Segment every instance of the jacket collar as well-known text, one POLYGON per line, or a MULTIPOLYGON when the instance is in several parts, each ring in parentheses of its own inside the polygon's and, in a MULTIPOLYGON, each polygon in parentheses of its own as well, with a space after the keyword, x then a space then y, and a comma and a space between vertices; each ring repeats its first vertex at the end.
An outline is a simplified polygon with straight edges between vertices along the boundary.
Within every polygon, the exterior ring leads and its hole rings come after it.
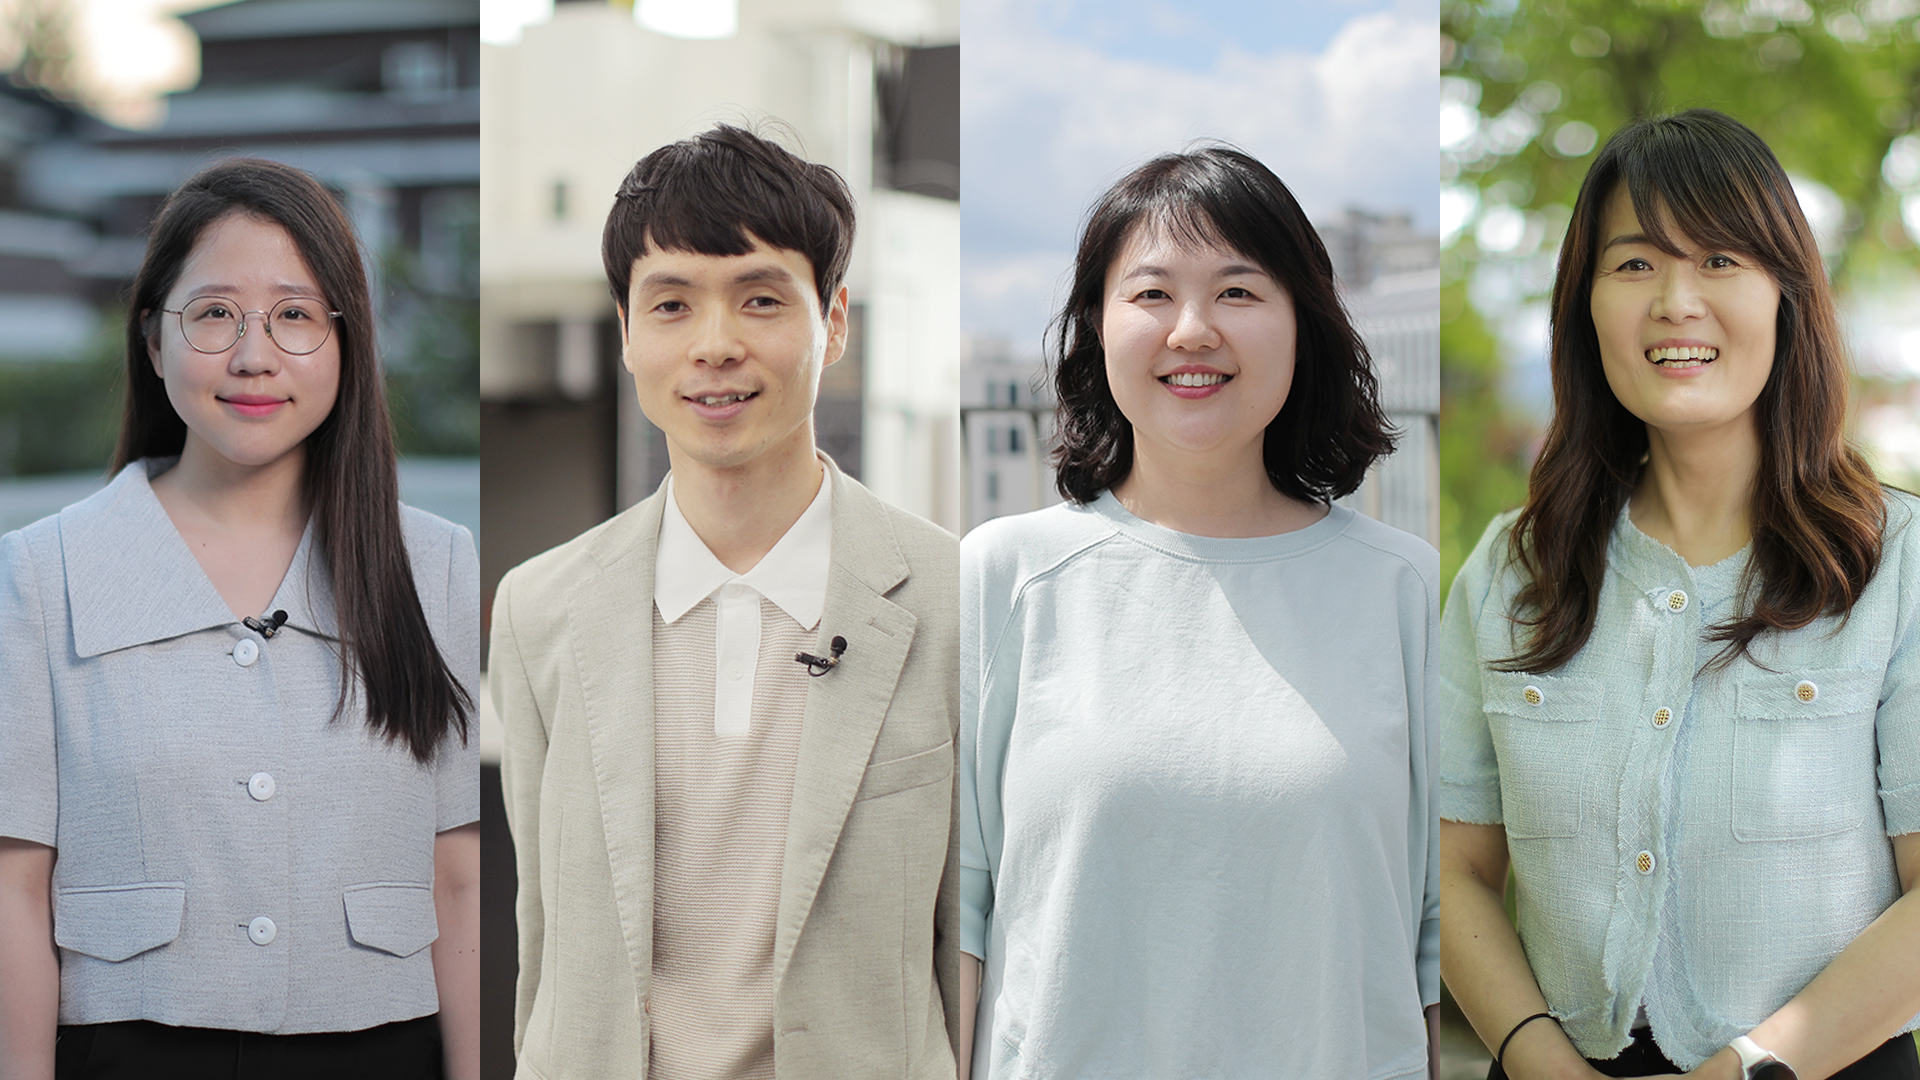
MULTIPOLYGON (((75 649, 79 657, 89 657, 216 627, 239 624, 187 546, 151 489, 150 480, 175 463, 174 458, 153 458, 130 463, 100 492, 61 511, 58 518, 75 649)), ((289 627, 337 639, 338 627, 330 582, 314 550, 314 530, 310 520, 268 611, 286 610, 289 627)))

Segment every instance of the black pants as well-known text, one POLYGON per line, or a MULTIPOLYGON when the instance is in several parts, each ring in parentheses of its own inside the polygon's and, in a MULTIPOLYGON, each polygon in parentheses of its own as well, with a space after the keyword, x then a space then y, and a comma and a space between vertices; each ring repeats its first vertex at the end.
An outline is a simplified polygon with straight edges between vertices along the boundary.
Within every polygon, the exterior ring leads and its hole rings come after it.
MULTIPOLYGON (((1920 1057, 1917 1053, 1913 1035, 1903 1034, 1895 1037, 1833 1076, 1830 1080, 1920 1080, 1920 1057)), ((1635 1032, 1635 1040, 1617 1058, 1606 1060, 1587 1059, 1594 1068, 1608 1077, 1632 1077, 1684 1073, 1660 1052, 1646 1029, 1635 1032)), ((1507 1080, 1497 1060, 1490 1068, 1487 1080, 1507 1080)))
POLYGON ((435 1015, 357 1031, 280 1035, 169 1026, 142 1020, 61 1027, 56 1047, 56 1080, 319 1080, 346 1076, 356 1080, 440 1080, 442 1047, 435 1015))

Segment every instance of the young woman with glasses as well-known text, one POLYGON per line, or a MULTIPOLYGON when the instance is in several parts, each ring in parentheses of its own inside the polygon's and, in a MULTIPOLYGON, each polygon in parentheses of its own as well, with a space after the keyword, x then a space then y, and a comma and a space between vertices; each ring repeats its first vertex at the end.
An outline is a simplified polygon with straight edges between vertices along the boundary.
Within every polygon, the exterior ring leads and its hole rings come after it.
POLYGON ((308 174, 269 161, 231 160, 207 167, 171 196, 157 217, 128 307, 126 404, 112 481, 102 492, 0 540, 0 1039, 0 1077, 477 1077, 477 760, 469 730, 478 655, 477 566, 471 539, 460 527, 401 505, 362 255, 340 205, 308 174))
POLYGON ((1703 1078, 1920 1078, 1911 1032, 1920 1009, 1920 499, 1883 487, 1843 435, 1849 367, 1821 257, 1786 173, 1755 133, 1718 112, 1694 110, 1629 124, 1609 139, 1584 180, 1561 251, 1552 302, 1553 416, 1521 511, 1496 519, 1454 582, 1441 633, 1443 975, 1495 1060, 1494 1078, 1695 1075, 1703 1078), (1517 887, 1517 930, 1501 906, 1510 867, 1517 887))

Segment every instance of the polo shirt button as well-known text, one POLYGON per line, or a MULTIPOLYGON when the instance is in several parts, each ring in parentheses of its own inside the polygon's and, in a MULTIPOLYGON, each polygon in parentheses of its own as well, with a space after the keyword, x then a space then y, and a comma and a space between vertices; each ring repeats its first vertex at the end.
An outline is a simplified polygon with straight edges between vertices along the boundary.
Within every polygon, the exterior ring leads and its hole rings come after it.
POLYGON ((270 800, 275 795, 275 780, 271 774, 264 772, 257 772, 247 782, 248 793, 254 800, 262 802, 270 800))
POLYGON ((271 919, 265 916, 260 916, 252 920, 247 927, 250 940, 255 944, 261 946, 267 945, 274 941, 277 934, 277 927, 271 919))
POLYGON ((1654 711, 1652 718, 1652 723, 1655 728, 1662 729, 1669 725, 1672 719, 1672 711, 1668 708, 1662 707, 1654 711))
POLYGON ((1522 690, 1523 699, 1531 706, 1540 706, 1544 700, 1544 694, 1537 686, 1529 685, 1522 690))
POLYGON ((1817 699, 1819 692, 1817 685, 1810 680, 1802 680, 1795 687, 1795 696, 1803 703, 1811 703, 1817 699))
POLYGON ((249 638, 243 638, 236 643, 232 651, 232 657, 239 666, 245 667, 250 666, 257 660, 259 653, 259 646, 255 641, 249 638))
POLYGON ((738 681, 743 677, 743 667, 741 663, 737 662, 730 662, 726 667, 726 675, 729 680, 738 681))
POLYGON ((1656 867, 1656 858, 1649 850, 1642 850, 1635 856, 1635 868, 1641 875, 1650 875, 1656 867))
POLYGON ((1689 596, 1684 590, 1675 589, 1666 595, 1665 602, 1668 611, 1677 614, 1685 611, 1689 603, 1689 596))

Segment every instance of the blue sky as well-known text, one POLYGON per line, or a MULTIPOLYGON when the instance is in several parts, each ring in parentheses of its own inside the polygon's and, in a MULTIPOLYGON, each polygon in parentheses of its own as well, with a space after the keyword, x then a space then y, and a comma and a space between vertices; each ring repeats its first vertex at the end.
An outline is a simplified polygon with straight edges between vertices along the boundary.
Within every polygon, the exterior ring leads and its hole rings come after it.
POLYGON ((1199 138, 1225 138, 1272 166, 1316 220, 1335 218, 1349 205, 1380 211, 1405 210, 1430 229, 1437 220, 1438 0, 1338 0, 1180 4, 1149 0, 969 0, 962 13, 963 326, 968 332, 1006 337, 1020 356, 1034 352, 1069 264, 1079 218, 1100 191, 1133 165, 1199 138))

